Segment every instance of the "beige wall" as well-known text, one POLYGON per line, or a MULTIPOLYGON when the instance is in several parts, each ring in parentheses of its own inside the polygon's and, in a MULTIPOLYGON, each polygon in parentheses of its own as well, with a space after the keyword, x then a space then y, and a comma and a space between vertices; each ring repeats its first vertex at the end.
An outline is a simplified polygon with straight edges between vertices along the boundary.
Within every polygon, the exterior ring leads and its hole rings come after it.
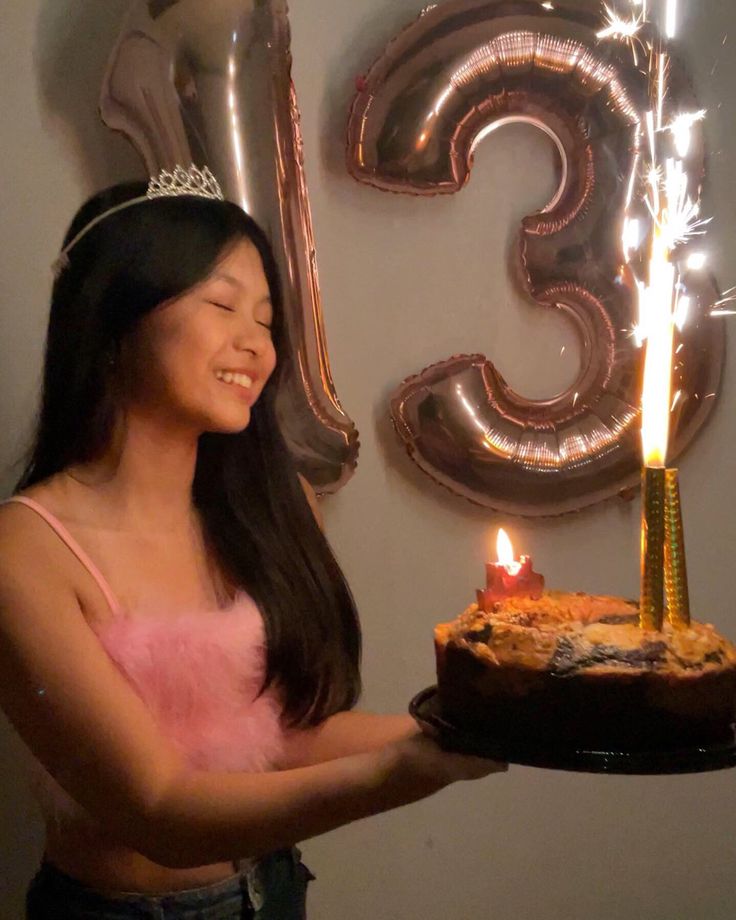
MULTIPOLYGON (((553 392, 575 374, 575 344, 564 324, 521 303, 508 282, 505 259, 520 217, 544 203, 553 181, 552 155, 541 135, 516 126, 491 137, 480 149, 470 186, 458 197, 424 200, 386 195, 354 183, 343 170, 343 129, 355 75, 366 69, 390 37, 421 9, 418 0, 292 0, 293 47, 332 366, 340 398, 359 426, 363 445, 357 475, 341 493, 323 502, 328 530, 360 604, 365 636, 365 706, 400 711, 414 693, 433 681, 432 626, 466 606, 481 580, 490 535, 503 522, 553 585, 596 592, 637 592, 637 505, 610 504, 574 516, 537 522, 505 520, 444 493, 409 466, 387 423, 386 396, 399 380, 435 360, 459 351, 486 351, 519 390, 533 396, 553 392)), ((609 778, 515 768, 506 776, 454 788, 418 805, 341 830, 305 845, 306 858, 319 878, 309 897, 318 920, 432 920, 510 917, 540 920, 731 919, 735 890, 732 773, 675 778, 609 778)), ((16 455, 30 422, 38 381, 51 263, 68 218, 84 196, 109 181, 141 174, 138 162, 125 143, 96 124, 95 101, 101 67, 126 4, 120 0, 8 0, 2 14, 0 57, 3 155, 0 342, 0 460, 4 492, 13 480, 6 466, 16 455)), ((736 638, 731 554, 736 528, 731 451, 736 431, 734 359, 729 359, 722 405, 681 466, 694 608, 736 638)), ((731 5, 691 0, 683 39, 701 101, 708 106, 710 164, 707 209, 715 217, 709 244, 723 287, 736 282, 736 241, 732 229, 736 192, 730 173, 734 144, 736 60, 723 38, 736 23, 731 5)), ((31 804, 21 795, 13 759, 17 743, 3 723, 0 766, 0 920, 19 917, 21 893, 40 853, 40 828, 31 804)))

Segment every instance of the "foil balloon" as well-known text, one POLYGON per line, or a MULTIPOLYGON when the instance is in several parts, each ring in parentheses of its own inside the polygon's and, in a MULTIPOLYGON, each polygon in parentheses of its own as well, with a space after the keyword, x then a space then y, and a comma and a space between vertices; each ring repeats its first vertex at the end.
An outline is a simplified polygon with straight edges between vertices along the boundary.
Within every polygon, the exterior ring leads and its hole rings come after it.
MULTIPOLYGON (((634 265, 640 258, 631 230, 652 223, 639 193, 647 171, 646 113, 653 108, 647 74, 654 38, 648 23, 633 40, 603 39, 612 25, 594 3, 557 2, 550 4, 520 0, 454 0, 431 8, 395 38, 360 83, 348 124, 347 168, 356 179, 393 192, 427 195, 458 193, 469 180, 475 147, 486 134, 512 122, 526 122, 549 135, 557 152, 560 184, 552 200, 538 213, 524 218, 517 250, 523 284, 541 308, 560 310, 578 332, 582 357, 578 380, 566 391, 535 402, 513 391, 482 353, 449 357, 404 380, 391 397, 393 424, 413 460, 436 481, 473 502, 506 512, 528 516, 553 515, 577 510, 638 485, 641 460, 639 409, 643 352, 633 334, 638 312, 634 265)), ((722 323, 706 314, 717 295, 710 279, 683 270, 692 303, 690 319, 680 335, 674 390, 680 394, 673 414, 670 457, 676 456, 690 443, 716 403, 723 362, 722 323)), ((697 200, 703 170, 702 132, 694 125, 687 159, 690 193, 697 200)), ((693 105, 688 81, 674 64, 668 106, 686 111, 693 105)), ((462 247, 462 238, 447 243, 462 247)))
POLYGON ((281 267, 287 328, 291 354, 277 404, 284 432, 301 471, 319 493, 339 490, 355 469, 359 445, 357 431, 338 400, 329 366, 295 92, 291 77, 290 33, 286 0, 219 0, 207 4, 196 0, 140 0, 132 5, 108 65, 101 92, 100 111, 104 123, 126 135, 141 155, 150 174, 178 164, 207 164, 218 178, 226 197, 244 207, 268 232, 281 267))

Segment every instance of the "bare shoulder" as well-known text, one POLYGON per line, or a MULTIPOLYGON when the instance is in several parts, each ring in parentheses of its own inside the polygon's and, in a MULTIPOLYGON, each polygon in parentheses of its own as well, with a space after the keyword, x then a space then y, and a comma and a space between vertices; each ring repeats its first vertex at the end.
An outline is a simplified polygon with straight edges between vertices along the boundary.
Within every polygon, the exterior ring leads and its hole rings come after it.
MULTIPOLYGON (((0 506, 0 590, 0 594, 31 581, 36 581, 42 577, 47 583, 65 587, 75 593, 80 573, 80 566, 50 526, 34 510, 19 502, 8 502, 0 506)), ((29 497, 38 498, 46 507, 46 494, 37 488, 20 494, 29 497)))
MULTIPOLYGON (((46 540, 54 537, 53 531, 40 517, 35 511, 20 502, 11 501, 0 505, 0 552, 9 551, 22 548, 29 541, 34 542, 39 539, 46 540)), ((42 486, 35 486, 18 493, 16 497, 23 497, 36 500, 49 510, 54 511, 55 504, 52 491, 42 486)), ((48 544, 53 545, 54 540, 50 539, 48 544)))
POLYGON ((8 502, 0 505, 0 560, 7 554, 15 555, 22 552, 39 539, 45 540, 45 532, 49 529, 36 513, 20 502, 8 502))
POLYGON ((299 473, 299 479, 313 514, 320 528, 324 531, 324 522, 318 500, 315 492, 312 486, 309 482, 303 475, 299 473))
POLYGON ((20 503, 12 502, 0 506, 0 623, 7 627, 10 620, 19 616, 24 607, 24 600, 42 586, 44 594, 75 596, 75 589, 60 542, 49 526, 34 511, 20 503))

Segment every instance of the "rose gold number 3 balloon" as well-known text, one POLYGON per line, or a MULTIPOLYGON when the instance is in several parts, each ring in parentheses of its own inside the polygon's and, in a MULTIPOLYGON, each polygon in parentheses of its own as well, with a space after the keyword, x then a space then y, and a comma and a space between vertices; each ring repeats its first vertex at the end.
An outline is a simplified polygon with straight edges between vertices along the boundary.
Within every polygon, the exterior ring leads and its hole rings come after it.
POLYGON ((179 164, 207 164, 218 177, 226 197, 242 205, 269 233, 282 269, 286 321, 292 353, 278 405, 286 436, 302 472, 319 492, 334 492, 351 476, 357 461, 358 433, 339 403, 330 373, 323 324, 310 212, 303 166, 299 118, 291 75, 290 36, 286 0, 138 0, 132 7, 108 67, 99 104, 105 124, 124 133, 141 154, 150 173, 179 164))
MULTIPOLYGON (((482 354, 450 357, 405 380, 391 397, 393 423, 415 462, 438 482, 474 502, 507 512, 533 516, 565 513, 597 502, 637 483, 641 455, 638 424, 642 354, 631 333, 638 314, 634 286, 623 255, 622 233, 625 211, 644 162, 642 122, 648 107, 646 65, 635 66, 632 49, 619 42, 600 43, 595 36, 602 26, 597 4, 454 0, 428 10, 393 41, 367 75, 354 102, 349 123, 348 166, 355 178, 387 190, 421 195, 458 192, 469 178, 474 147, 487 132, 513 121, 536 125, 554 140, 561 165, 559 191, 541 212, 523 220, 519 252, 529 290, 540 305, 561 310, 575 326, 582 344, 580 377, 567 392, 544 401, 531 401, 513 392, 482 354)), ((704 314, 716 295, 707 279, 686 278, 699 304, 680 338, 675 387, 681 394, 673 418, 671 456, 676 456, 689 443, 713 407, 721 375, 723 352, 721 323, 704 314)), ((688 160, 696 197, 704 153, 699 135, 688 160)), ((671 92, 685 99, 688 86, 674 75, 671 92)))

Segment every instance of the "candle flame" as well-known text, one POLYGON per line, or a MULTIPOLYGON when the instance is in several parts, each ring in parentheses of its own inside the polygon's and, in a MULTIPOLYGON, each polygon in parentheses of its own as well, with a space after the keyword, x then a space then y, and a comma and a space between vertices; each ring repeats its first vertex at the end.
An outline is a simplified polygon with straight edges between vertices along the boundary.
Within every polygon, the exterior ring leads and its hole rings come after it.
POLYGON ((517 574, 521 567, 521 564, 515 560, 512 542, 503 528, 500 528, 497 537, 497 559, 499 564, 506 568, 510 574, 517 574))

